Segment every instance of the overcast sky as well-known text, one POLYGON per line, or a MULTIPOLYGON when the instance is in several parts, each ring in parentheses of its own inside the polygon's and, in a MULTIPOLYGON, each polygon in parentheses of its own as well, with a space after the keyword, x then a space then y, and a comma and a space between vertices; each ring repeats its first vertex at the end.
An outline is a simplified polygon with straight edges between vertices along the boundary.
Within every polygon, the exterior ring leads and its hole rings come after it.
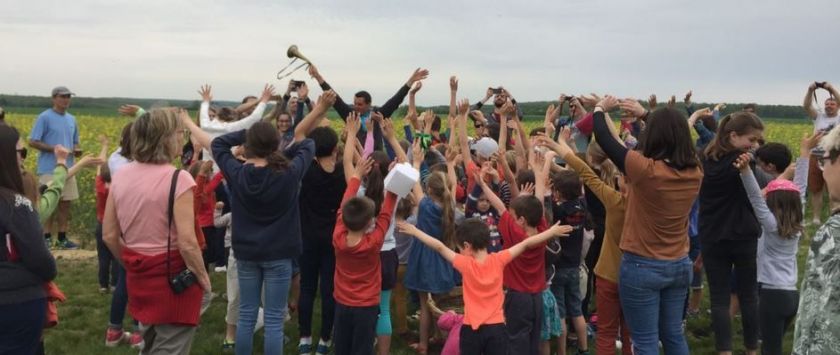
MULTIPOLYGON (((286 87, 274 78, 276 71, 288 62, 284 52, 294 43, 318 66, 327 81, 346 99, 359 89, 371 91, 375 104, 384 102, 418 66, 432 71, 417 99, 421 105, 448 103, 448 77, 454 74, 461 78, 459 97, 479 98, 489 86, 505 85, 519 101, 550 100, 561 94, 605 93, 642 98, 655 92, 663 102, 666 96, 694 89, 696 101, 758 102, 768 104, 799 104, 810 81, 819 80, 838 81, 840 1, 653 1, 499 1, 459 2, 438 0, 404 1, 123 1, 76 0, 72 1, 0 0, 0 94, 48 95, 55 85, 65 85, 81 96, 198 99, 197 88, 205 82, 213 85, 216 99, 235 100, 259 92, 264 82, 286 87)), ((302 70, 292 78, 310 79, 302 70)))

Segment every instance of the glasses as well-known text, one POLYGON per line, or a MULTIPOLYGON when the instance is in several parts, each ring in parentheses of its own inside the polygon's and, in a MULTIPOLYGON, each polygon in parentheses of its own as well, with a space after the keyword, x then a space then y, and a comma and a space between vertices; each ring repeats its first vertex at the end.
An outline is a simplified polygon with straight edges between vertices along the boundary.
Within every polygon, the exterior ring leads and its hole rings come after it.
POLYGON ((830 156, 821 156, 816 158, 817 162, 818 162, 818 166, 820 170, 824 170, 825 169, 826 161, 830 161, 832 160, 830 156))
POLYGON ((62 95, 57 95, 58 97, 63 98, 71 98, 71 95, 69 94, 64 94, 62 95))
POLYGON ((21 148, 16 150, 18 154, 19 154, 22 159, 26 159, 27 155, 27 151, 28 152, 26 148, 21 148))

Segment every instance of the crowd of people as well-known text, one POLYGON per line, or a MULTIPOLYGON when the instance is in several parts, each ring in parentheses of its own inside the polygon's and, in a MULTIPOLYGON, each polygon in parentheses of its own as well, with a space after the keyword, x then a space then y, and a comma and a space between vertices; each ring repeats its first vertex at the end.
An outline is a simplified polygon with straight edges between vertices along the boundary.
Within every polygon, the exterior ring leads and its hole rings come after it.
POLYGON ((544 125, 527 131, 517 102, 505 88, 490 88, 480 101, 458 100, 458 78, 449 78, 450 104, 448 115, 417 111, 414 100, 430 73, 418 68, 381 107, 364 90, 353 94, 352 106, 336 93, 314 65, 308 72, 324 92, 314 101, 305 82, 292 81, 282 96, 267 84, 259 97, 249 95, 236 107, 215 106, 210 85, 200 87, 201 104, 197 119, 181 108, 120 107, 120 113, 134 118, 122 131, 118 148, 111 153, 103 136, 99 156, 82 154, 76 120, 68 111, 73 93, 64 86, 52 90, 53 107, 39 115, 27 140, 7 123, 0 123, 0 233, 5 236, 0 255, 0 354, 44 353, 43 329, 55 324, 55 301, 65 297, 53 282, 58 270, 49 248, 77 248, 67 236, 70 203, 80 195, 74 175, 83 168, 96 168, 97 243, 100 292, 112 295, 105 346, 129 345, 146 354, 189 354, 198 324, 224 332, 223 350, 251 355, 256 331, 263 328, 265 354, 279 354, 292 341, 300 354, 390 354, 392 334, 407 338, 417 353, 464 354, 551 354, 615 354, 688 354, 685 320, 698 314, 705 274, 716 352, 732 354, 732 312, 739 311, 746 354, 782 354, 784 334, 794 324, 794 354, 840 354, 840 310, 836 299, 840 257, 840 120, 837 91, 830 83, 812 83, 805 96, 804 109, 814 122, 814 132, 803 137, 796 157, 785 144, 764 141, 766 127, 752 105, 720 117, 723 105, 696 109, 690 91, 684 98, 686 112, 676 108, 674 96, 666 106, 605 95, 562 96, 546 110, 544 125), (215 294, 209 273, 226 272, 226 327, 201 321, 215 294), (395 190, 386 177, 398 166, 418 171, 419 179, 407 194, 395 190), (810 244, 803 281, 798 281, 797 254, 803 238, 810 244), (408 108, 400 136, 392 116, 408 96, 408 108), (437 302, 451 294, 462 295, 455 309, 440 311, 437 302), (38 151, 37 172, 26 171, 27 144, 38 151), (814 107, 812 96, 821 88, 832 94, 821 107, 814 107), (300 339, 285 337, 284 324, 296 321, 300 339), (320 328, 314 336, 315 301, 320 298, 320 328), (409 308, 417 308, 417 329, 409 330, 409 308), (344 123, 339 126, 326 117, 332 107, 344 123), (829 219, 822 221, 825 190, 828 196, 829 219), (130 332, 123 329, 126 310, 134 321, 130 332), (805 234, 807 224, 821 225, 813 237, 805 234), (811 218, 804 216, 810 200, 811 218))

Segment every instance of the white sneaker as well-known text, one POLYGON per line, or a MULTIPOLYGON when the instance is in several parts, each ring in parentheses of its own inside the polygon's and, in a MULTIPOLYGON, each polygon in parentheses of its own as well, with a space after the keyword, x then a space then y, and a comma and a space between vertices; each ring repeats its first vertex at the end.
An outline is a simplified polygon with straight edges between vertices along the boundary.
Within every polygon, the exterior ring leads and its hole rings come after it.
POLYGON ((227 270, 226 266, 219 266, 214 268, 214 271, 218 273, 225 273, 227 270))

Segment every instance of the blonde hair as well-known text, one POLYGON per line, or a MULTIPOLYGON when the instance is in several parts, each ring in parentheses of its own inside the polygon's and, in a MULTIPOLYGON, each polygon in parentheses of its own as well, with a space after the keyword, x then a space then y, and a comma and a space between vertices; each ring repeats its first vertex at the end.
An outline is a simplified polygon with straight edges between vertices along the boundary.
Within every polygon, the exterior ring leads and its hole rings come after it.
POLYGON ((599 178, 607 185, 618 191, 618 185, 617 181, 620 176, 620 172, 611 160, 610 161, 602 149, 594 140, 588 145, 587 154, 593 165, 599 165, 599 178))
POLYGON ((181 147, 178 141, 178 136, 182 127, 175 108, 163 108, 152 110, 136 119, 131 128, 130 135, 131 159, 143 163, 161 164, 170 163, 178 153, 181 147))
POLYGON ((445 174, 441 172, 432 172, 426 180, 426 186, 428 195, 436 202, 440 203, 442 208, 441 221, 441 225, 443 233, 440 237, 441 242, 451 248, 455 246, 454 238, 455 232, 453 202, 445 174))

